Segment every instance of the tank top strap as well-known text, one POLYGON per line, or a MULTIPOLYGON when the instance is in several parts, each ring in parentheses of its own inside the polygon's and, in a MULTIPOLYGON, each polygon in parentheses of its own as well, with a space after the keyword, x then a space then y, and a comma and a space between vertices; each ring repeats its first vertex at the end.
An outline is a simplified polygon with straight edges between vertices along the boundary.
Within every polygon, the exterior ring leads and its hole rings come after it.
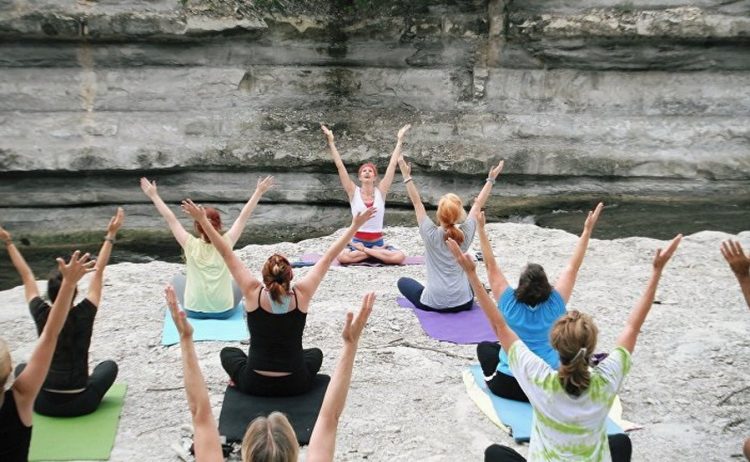
MULTIPOLYGON (((293 286, 291 289, 292 294, 283 296, 281 302, 277 302, 268 294, 268 299, 270 304, 271 312, 275 314, 284 314, 288 312, 296 310, 298 308, 298 304, 296 291, 293 286), (294 300, 294 308, 290 309, 290 303, 293 296, 294 300)), ((259 291, 258 304, 259 309, 263 309, 261 305, 261 295, 264 291, 268 293, 268 290, 264 287, 259 291)))

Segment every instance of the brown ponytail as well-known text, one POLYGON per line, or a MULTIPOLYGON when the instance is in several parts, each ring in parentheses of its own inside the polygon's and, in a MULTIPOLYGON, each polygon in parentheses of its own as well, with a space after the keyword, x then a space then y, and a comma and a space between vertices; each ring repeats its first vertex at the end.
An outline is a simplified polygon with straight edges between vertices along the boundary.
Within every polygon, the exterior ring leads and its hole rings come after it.
POLYGON ((436 216, 440 225, 444 228, 446 241, 449 238, 454 240, 457 244, 461 245, 464 240, 464 234, 456 225, 459 221, 463 221, 466 216, 462 201, 456 194, 449 193, 442 196, 439 202, 436 216))
POLYGON ((598 330, 591 317, 575 310, 568 312, 557 321, 550 332, 551 345, 560 353, 560 366, 558 370, 558 375, 560 382, 567 393, 574 396, 579 396, 588 389, 590 383, 589 360, 596 347, 598 330))
POLYGON ((281 303, 283 296, 289 293, 290 287, 290 282, 293 276, 292 268, 290 263, 283 255, 275 254, 268 258, 262 269, 263 282, 271 297, 276 303, 281 303))

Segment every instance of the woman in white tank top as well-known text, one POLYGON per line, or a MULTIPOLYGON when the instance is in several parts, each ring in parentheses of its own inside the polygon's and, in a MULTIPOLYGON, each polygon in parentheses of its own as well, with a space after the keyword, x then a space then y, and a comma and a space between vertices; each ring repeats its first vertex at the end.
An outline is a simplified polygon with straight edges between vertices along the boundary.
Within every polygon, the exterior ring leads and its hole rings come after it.
POLYGON ((371 207, 375 207, 377 211, 373 217, 363 225, 354 237, 348 247, 339 254, 338 261, 342 264, 349 264, 362 262, 369 259, 376 260, 386 264, 400 265, 405 259, 405 254, 393 246, 385 245, 382 234, 385 205, 385 198, 389 190, 395 175, 397 162, 400 155, 403 139, 411 125, 406 125, 399 130, 397 137, 397 143, 392 154, 384 176, 376 185, 378 179, 376 166, 369 162, 362 165, 358 171, 359 187, 352 181, 334 143, 334 135, 326 126, 321 124, 321 128, 327 138, 328 144, 343 187, 347 194, 353 216, 371 207))

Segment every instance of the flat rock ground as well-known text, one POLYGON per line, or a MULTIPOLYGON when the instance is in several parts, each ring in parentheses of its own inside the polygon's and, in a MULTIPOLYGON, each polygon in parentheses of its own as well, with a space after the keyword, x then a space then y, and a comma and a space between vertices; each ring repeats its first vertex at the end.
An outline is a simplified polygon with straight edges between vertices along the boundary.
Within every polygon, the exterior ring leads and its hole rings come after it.
MULTIPOLYGON (((688 461, 739 460, 743 438, 750 437, 750 315, 732 274, 719 254, 719 243, 730 236, 715 232, 703 232, 687 237, 665 271, 655 304, 639 338, 632 369, 621 392, 625 418, 646 427, 631 433, 635 461, 688 461)), ((395 304, 397 278, 404 275, 424 280, 423 266, 380 268, 332 268, 321 285, 311 307, 303 344, 322 348, 325 354, 322 372, 331 374, 341 345, 340 334, 345 311, 357 308, 365 291, 374 290, 379 298, 360 346, 347 405, 338 431, 336 460, 409 461, 482 460, 484 448, 494 442, 509 444, 525 455, 527 447, 518 445, 478 411, 465 392, 461 371, 475 360, 475 346, 441 343, 426 336, 413 313, 395 304)), ((91 362, 112 358, 121 366, 118 380, 129 386, 112 457, 112 461, 177 461, 172 444, 185 444, 189 415, 182 384, 179 346, 162 347, 160 341, 164 310, 163 288, 181 265, 153 262, 146 264, 118 264, 108 268, 103 302, 97 319, 91 349, 91 362)), ((594 314, 600 329, 599 349, 608 351, 649 276, 652 254, 663 242, 642 238, 628 238, 609 241, 592 240, 569 306, 594 314)), ((543 263, 553 281, 571 254, 577 237, 562 231, 521 224, 488 224, 496 255, 510 281, 515 281, 528 261, 543 263)), ((1 292, 0 330, 10 343, 15 361, 26 359, 37 336, 23 300, 22 287, 1 292)), ((322 252, 335 238, 331 236, 295 244, 285 243, 269 246, 250 246, 237 251, 256 276, 265 258, 274 251, 293 256, 308 252, 322 252)), ((218 417, 227 380, 219 362, 218 352, 226 343, 202 342, 197 349, 215 413, 218 417)), ((389 240, 413 255, 424 253, 416 228, 388 228, 389 240)), ((739 239, 750 249, 750 232, 741 233, 739 239)), ((486 281, 483 267, 479 276, 486 281)))

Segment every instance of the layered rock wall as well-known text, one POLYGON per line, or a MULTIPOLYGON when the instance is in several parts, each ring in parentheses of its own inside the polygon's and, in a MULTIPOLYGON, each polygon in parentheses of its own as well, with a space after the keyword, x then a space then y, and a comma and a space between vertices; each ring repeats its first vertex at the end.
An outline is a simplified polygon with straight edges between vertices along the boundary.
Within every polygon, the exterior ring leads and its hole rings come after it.
MULTIPOLYGON (((491 163, 506 158, 506 172, 520 188, 507 190, 503 202, 519 203, 531 195, 554 197, 571 192, 680 195, 696 197, 713 192, 748 203, 750 171, 750 1, 637 1, 583 0, 524 1, 482 0, 393 2, 347 1, 114 1, 103 2, 38 0, 23 2, 0 1, 0 164, 5 185, 0 187, 0 198, 8 207, 29 177, 43 171, 47 178, 75 178, 80 195, 60 194, 59 182, 42 180, 22 198, 27 206, 59 206, 61 195, 70 199, 64 205, 107 205, 117 193, 126 201, 141 202, 136 177, 175 175, 178 193, 193 192, 199 200, 241 201, 252 183, 240 194, 219 186, 223 172, 284 172, 286 181, 277 202, 329 204, 344 199, 317 124, 331 125, 348 166, 374 159, 385 167, 399 126, 413 123, 405 148, 419 175, 432 177, 426 198, 432 203, 445 187, 472 190, 491 163), (80 175, 90 178, 132 177, 133 192, 121 186, 94 190, 80 175), (303 177, 316 174, 315 188, 303 177)), ((398 189, 394 202, 408 204, 398 189)))

